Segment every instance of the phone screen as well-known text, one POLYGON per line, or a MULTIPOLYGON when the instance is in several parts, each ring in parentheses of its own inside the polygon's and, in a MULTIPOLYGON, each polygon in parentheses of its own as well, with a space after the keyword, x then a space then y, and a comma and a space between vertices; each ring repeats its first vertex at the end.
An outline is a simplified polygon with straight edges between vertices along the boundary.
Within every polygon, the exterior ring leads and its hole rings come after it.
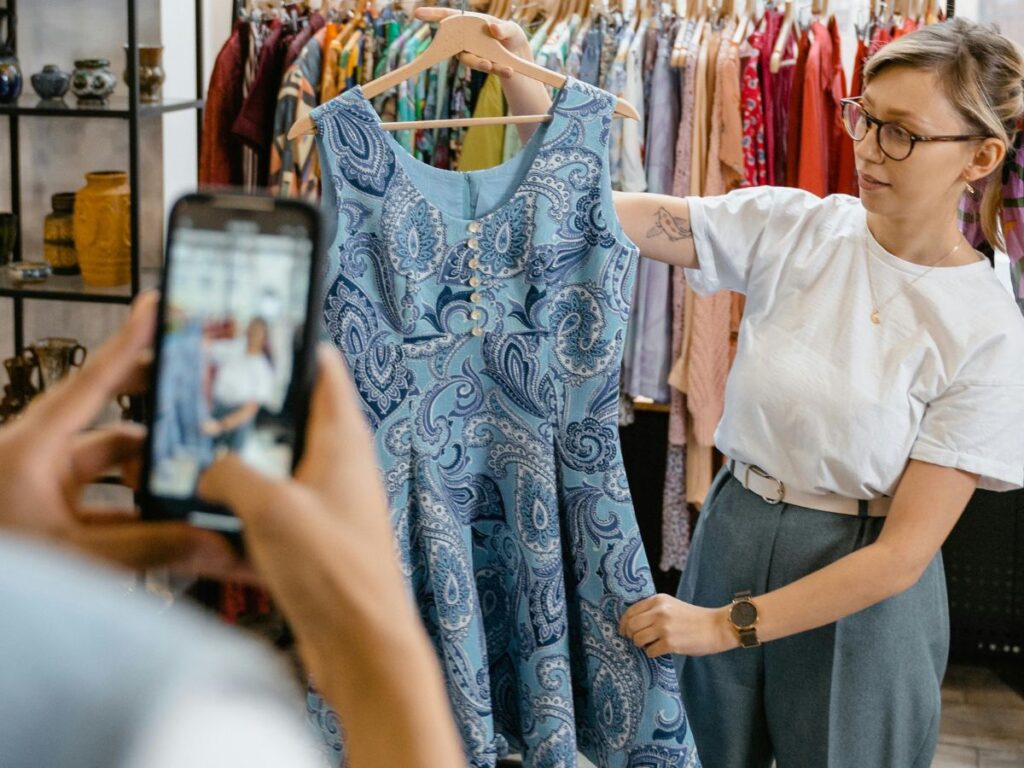
POLYGON ((228 528, 221 511, 193 503, 200 474, 217 458, 228 451, 270 476, 287 477, 293 468, 307 393, 302 391, 303 371, 308 363, 307 315, 316 238, 309 211, 299 206, 263 201, 271 211, 235 210, 223 198, 216 209, 200 200, 180 203, 172 218, 158 338, 146 495, 159 498, 162 506, 199 524, 211 524, 210 513, 219 514, 214 527, 228 528))

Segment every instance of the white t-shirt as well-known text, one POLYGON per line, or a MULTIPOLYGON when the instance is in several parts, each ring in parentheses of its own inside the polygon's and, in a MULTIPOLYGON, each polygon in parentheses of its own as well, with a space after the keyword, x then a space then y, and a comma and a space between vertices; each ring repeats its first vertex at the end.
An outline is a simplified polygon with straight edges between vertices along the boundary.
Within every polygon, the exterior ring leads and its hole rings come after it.
POLYGON ((213 386, 213 395, 216 402, 232 407, 255 401, 261 405, 270 405, 274 394, 275 377, 273 367, 262 353, 252 354, 242 351, 231 356, 226 356, 217 369, 213 386))
POLYGON ((700 269, 685 272, 693 290, 705 295, 725 288, 747 295, 735 362, 728 378, 724 414, 715 434, 716 445, 725 455, 759 466, 794 489, 806 492, 830 492, 861 499, 893 494, 910 458, 980 474, 980 488, 1004 491, 1024 486, 1024 318, 986 261, 935 270, 908 285, 928 269, 890 255, 869 233, 864 209, 857 198, 836 195, 823 199, 793 188, 743 189, 725 196, 688 200, 700 269), (872 325, 868 258, 883 322, 872 325))

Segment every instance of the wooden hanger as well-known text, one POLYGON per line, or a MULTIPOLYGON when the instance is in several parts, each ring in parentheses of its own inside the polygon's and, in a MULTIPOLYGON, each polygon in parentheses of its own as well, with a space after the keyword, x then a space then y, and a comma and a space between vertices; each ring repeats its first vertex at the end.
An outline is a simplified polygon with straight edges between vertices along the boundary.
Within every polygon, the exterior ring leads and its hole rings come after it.
POLYGON ((785 0, 784 12, 784 16, 777 40, 771 56, 769 69, 772 74, 776 74, 780 71, 787 44, 795 23, 796 17, 794 4, 793 0, 785 0))
POLYGON ((689 45, 688 52, 698 56, 705 28, 708 21, 708 7, 707 0, 696 0, 696 9, 697 20, 694 32, 689 45))
POLYGON ((687 3, 683 0, 675 0, 675 5, 674 12, 679 22, 673 42, 672 50, 670 56, 670 66, 677 68, 681 68, 685 66, 685 56, 686 52, 685 41, 686 33, 688 25, 686 22, 688 18, 687 11, 687 3))
POLYGON ((748 27, 752 24, 755 11, 754 6, 755 0, 746 0, 743 9, 738 13, 736 31, 731 41, 734 46, 740 47, 748 36, 748 27))
MULTIPOLYGON (((488 17, 477 13, 467 12, 447 17, 440 22, 434 39, 425 51, 413 61, 363 86, 362 91, 365 98, 371 99, 443 61, 467 52, 494 63, 498 67, 507 67, 520 74, 556 88, 564 87, 567 77, 547 69, 513 54, 490 35, 487 28, 488 17)), ((514 116, 397 122, 382 124, 384 130, 395 130, 537 123, 549 120, 551 115, 520 115, 514 116)), ((315 132, 315 125, 307 114, 292 125, 288 133, 289 140, 315 132)), ((615 110, 616 115, 636 119, 640 116, 634 106, 619 98, 615 110)))

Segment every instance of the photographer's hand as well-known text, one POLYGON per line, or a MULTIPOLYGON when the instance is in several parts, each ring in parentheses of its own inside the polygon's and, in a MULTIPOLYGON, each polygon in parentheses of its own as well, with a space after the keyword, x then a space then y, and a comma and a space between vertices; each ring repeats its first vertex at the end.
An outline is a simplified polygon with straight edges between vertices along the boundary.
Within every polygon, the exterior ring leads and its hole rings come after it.
POLYGON ((134 508, 89 508, 80 501, 84 487, 111 469, 120 468, 127 483, 136 481, 146 432, 142 426, 124 423, 102 429, 87 429, 118 393, 140 391, 148 376, 148 356, 156 320, 157 295, 145 293, 135 302, 130 318, 115 335, 90 357, 84 367, 32 401, 27 410, 0 430, 0 530, 42 537, 118 565, 136 569, 171 567, 211 573, 228 572, 236 559, 230 547, 219 535, 180 523, 139 523, 134 508))

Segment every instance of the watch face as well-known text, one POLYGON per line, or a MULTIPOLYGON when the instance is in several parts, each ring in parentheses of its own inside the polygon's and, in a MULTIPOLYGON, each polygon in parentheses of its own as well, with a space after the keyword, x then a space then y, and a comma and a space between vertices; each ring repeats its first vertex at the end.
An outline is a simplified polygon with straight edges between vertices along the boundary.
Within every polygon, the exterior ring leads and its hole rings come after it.
POLYGON ((757 618, 757 609, 751 602, 744 601, 733 604, 731 611, 731 620, 733 624, 739 627, 748 627, 753 625, 757 618))

